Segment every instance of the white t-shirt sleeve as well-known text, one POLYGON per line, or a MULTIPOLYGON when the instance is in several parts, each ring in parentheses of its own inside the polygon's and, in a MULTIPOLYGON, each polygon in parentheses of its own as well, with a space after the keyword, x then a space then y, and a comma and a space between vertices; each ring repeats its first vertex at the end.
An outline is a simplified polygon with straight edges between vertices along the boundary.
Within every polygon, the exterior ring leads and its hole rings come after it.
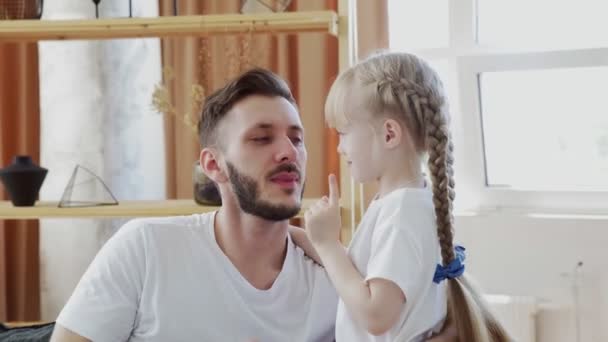
POLYGON ((407 299, 417 295, 421 288, 421 282, 424 272, 424 266, 422 248, 422 244, 419 237, 408 227, 409 223, 405 222, 400 222, 401 219, 398 210, 388 216, 382 219, 380 223, 375 229, 372 237, 371 252, 367 268, 367 272, 366 281, 376 278, 386 279, 396 284, 403 292, 407 299))
POLYGON ((57 323, 70 330, 93 341, 126 341, 131 334, 133 329, 145 275, 146 259, 143 232, 138 221, 134 220, 126 224, 113 236, 104 245, 80 280, 75 290, 57 319, 57 323))

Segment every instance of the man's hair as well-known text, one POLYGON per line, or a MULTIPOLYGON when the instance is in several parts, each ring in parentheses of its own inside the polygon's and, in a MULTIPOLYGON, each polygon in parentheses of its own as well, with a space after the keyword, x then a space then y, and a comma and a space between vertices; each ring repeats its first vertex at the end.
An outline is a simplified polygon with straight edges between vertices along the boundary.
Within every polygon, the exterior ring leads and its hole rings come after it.
POLYGON ((277 75, 268 70, 260 68, 254 68, 242 74, 208 96, 204 104, 198 126, 198 130, 201 147, 209 147, 217 142, 216 130, 220 122, 235 104, 247 97, 253 95, 259 95, 271 97, 283 97, 295 106, 295 101, 290 89, 285 81, 277 75))

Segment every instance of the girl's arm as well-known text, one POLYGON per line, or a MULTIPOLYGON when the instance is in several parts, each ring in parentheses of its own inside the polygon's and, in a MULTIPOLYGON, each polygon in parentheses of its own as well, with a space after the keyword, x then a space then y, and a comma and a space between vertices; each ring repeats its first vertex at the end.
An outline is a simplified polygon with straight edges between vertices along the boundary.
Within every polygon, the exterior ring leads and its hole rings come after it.
POLYGON ((317 250, 323 262, 327 272, 339 295, 345 304, 349 312, 372 335, 381 335, 388 331, 398 320, 406 299, 400 288, 394 283, 388 280, 375 278, 366 282, 354 266, 340 242, 318 245, 317 250))
POLYGON ((329 180, 330 191, 329 198, 325 197, 310 208, 305 215, 306 233, 320 257, 332 282, 351 315, 373 335, 381 335, 390 329, 397 321, 406 299, 400 288, 393 282, 383 279, 372 279, 366 282, 365 280, 354 266, 338 239, 341 225, 338 186, 334 175, 330 175, 329 180))

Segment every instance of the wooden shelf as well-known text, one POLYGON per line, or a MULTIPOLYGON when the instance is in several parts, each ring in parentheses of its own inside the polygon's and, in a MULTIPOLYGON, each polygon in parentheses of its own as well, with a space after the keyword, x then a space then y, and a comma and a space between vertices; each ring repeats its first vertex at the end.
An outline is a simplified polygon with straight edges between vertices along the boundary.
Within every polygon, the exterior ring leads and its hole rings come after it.
POLYGON ((53 40, 81 40, 152 37, 181 36, 197 36, 242 33, 283 33, 322 32, 338 35, 338 15, 332 11, 301 11, 297 12, 271 13, 267 14, 239 14, 184 16, 172 16, 145 18, 123 18, 101 19, 67 20, 0 20, 0 41, 30 41, 53 40))
MULTIPOLYGON (((197 204, 192 200, 185 199, 183 200, 136 201, 121 201, 119 205, 72 208, 61 208, 57 207, 57 202, 38 202, 32 207, 14 207, 10 201, 0 201, 0 220, 5 219, 27 219, 50 218, 86 218, 131 217, 174 216, 210 212, 218 209, 220 207, 210 206, 202 206, 197 204)), ((304 199, 300 216, 312 203, 316 202, 317 199, 304 199)))

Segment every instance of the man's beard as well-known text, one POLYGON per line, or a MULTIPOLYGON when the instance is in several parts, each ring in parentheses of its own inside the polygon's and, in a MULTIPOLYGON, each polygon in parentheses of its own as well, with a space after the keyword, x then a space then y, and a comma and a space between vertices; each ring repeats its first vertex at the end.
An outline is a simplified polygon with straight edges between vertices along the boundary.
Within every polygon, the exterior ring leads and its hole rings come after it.
MULTIPOLYGON (((227 166, 229 173, 229 178, 240 206, 243 211, 249 214, 271 221, 281 221, 289 219, 293 217, 299 213, 301 206, 300 204, 293 206, 280 205, 276 205, 263 200, 259 199, 259 190, 258 183, 252 178, 238 171, 234 165, 227 161, 227 166)), ((271 173, 271 175, 283 171, 294 171, 300 173, 291 165, 285 164, 280 166, 271 173)), ((300 203, 304 192, 302 188, 300 196, 300 203)))

